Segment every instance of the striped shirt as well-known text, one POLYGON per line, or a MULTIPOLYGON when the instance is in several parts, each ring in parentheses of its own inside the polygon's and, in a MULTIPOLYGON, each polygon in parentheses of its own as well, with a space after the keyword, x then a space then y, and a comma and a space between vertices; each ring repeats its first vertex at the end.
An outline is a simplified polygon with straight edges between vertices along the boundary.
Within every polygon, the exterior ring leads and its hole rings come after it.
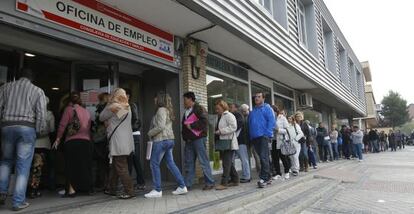
POLYGON ((47 110, 46 105, 46 98, 43 90, 31 83, 29 79, 25 78, 20 78, 18 81, 7 83, 0 87, 0 121, 1 127, 17 125, 29 126, 35 128, 38 133, 44 132, 46 125, 46 114, 47 110))

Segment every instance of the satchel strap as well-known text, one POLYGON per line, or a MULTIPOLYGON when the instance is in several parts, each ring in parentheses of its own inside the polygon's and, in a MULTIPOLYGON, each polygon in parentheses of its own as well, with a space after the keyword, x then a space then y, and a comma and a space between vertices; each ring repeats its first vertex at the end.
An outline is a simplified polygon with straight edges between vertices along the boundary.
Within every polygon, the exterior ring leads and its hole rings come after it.
POLYGON ((128 116, 129 113, 127 113, 120 123, 116 126, 111 134, 108 139, 108 141, 109 143, 111 139, 115 132, 121 124, 125 121, 128 116))

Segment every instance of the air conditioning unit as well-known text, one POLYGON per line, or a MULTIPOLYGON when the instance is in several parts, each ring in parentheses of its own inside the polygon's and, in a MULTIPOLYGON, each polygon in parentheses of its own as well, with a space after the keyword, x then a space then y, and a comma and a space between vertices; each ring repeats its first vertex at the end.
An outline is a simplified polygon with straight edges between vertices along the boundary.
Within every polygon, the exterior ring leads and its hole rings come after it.
POLYGON ((299 107, 302 108, 313 108, 313 106, 312 95, 308 93, 303 93, 299 95, 299 107))

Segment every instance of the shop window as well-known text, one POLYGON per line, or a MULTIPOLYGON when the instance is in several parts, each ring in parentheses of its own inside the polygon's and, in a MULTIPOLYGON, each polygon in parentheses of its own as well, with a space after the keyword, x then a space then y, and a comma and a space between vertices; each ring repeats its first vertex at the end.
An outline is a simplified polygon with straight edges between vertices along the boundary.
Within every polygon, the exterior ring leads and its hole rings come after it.
POLYGON ((210 68, 212 68, 227 74, 243 80, 248 80, 248 71, 240 66, 223 59, 214 55, 210 54, 207 56, 206 65, 210 68))
MULTIPOLYGON (((217 120, 217 116, 215 112, 214 104, 218 99, 222 99, 228 103, 234 103, 240 105, 249 103, 249 91, 247 83, 240 82, 225 76, 221 75, 211 72, 207 72, 207 87, 209 124, 209 136, 214 136, 215 127, 217 120)), ((210 157, 212 161, 214 157, 214 137, 209 137, 210 157)))
POLYGON ((279 84, 275 83, 274 82, 273 87, 274 92, 288 97, 290 98, 294 98, 294 95, 293 90, 287 88, 279 84))
POLYGON ((0 85, 1 85, 9 81, 13 80, 16 72, 18 68, 19 56, 20 55, 16 52, 2 49, 0 49, 0 85))
POLYGON ((279 110, 284 110, 287 115, 289 116, 294 114, 294 105, 293 100, 288 99, 277 95, 274 95, 274 102, 276 106, 277 106, 279 110))

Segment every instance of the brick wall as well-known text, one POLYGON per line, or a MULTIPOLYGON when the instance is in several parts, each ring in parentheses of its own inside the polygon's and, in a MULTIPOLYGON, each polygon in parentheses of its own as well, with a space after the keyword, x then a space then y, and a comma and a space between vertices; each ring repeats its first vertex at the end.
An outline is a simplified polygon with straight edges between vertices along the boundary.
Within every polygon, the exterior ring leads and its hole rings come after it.
MULTIPOLYGON (((189 91, 193 91, 196 95, 196 101, 207 109, 207 96, 206 73, 206 61, 208 48, 206 43, 190 39, 185 42, 184 49, 182 59, 182 88, 184 93, 189 91), (198 79, 193 78, 192 71, 192 67, 191 58, 195 56, 198 59, 193 62, 195 63, 199 69, 199 75, 198 79)), ((197 181, 194 183, 203 183, 204 180, 202 170, 197 160, 196 167, 196 173, 197 181)), ((209 148, 207 144, 207 154, 209 148)))

